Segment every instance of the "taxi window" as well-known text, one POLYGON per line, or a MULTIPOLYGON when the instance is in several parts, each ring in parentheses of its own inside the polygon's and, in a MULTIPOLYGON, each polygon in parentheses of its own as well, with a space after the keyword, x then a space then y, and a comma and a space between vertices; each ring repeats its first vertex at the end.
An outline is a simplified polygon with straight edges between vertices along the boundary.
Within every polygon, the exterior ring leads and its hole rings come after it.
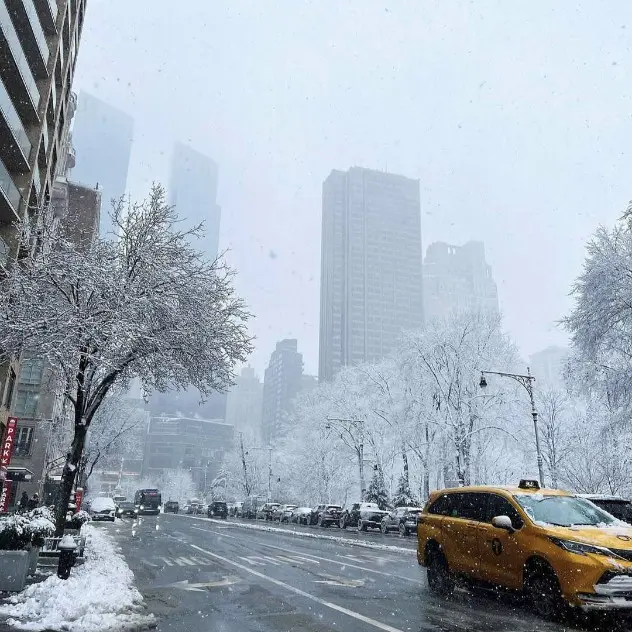
POLYGON ((503 515, 508 516, 511 520, 513 528, 517 530, 524 526, 523 520, 517 510, 508 500, 501 496, 496 494, 489 494, 488 496, 486 516, 485 522, 491 523, 493 517, 503 515))
POLYGON ((444 494, 435 500, 428 509, 428 513, 436 515, 451 515, 452 503, 452 495, 444 494))
POLYGON ((452 516, 470 520, 485 521, 485 516, 487 500, 487 494, 478 492, 469 492, 454 494, 458 497, 452 511, 452 516))

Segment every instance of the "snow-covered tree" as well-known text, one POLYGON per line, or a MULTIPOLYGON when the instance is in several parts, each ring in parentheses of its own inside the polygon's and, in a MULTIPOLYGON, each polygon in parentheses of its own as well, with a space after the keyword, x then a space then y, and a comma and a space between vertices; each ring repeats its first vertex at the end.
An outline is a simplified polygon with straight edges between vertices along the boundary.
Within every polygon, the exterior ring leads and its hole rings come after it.
POLYGON ((92 421, 84 450, 84 456, 86 460, 86 479, 89 479, 97 465, 108 465, 117 470, 122 458, 131 459, 141 459, 143 446, 139 440, 138 429, 142 427, 147 418, 145 411, 139 409, 133 401, 124 397, 122 393, 113 393, 108 395, 97 410, 92 421))
POLYGON ((177 501, 182 505, 191 499, 197 496, 196 486, 190 471, 183 469, 166 470, 163 474, 158 482, 157 486, 161 491, 163 501, 173 500, 177 501))
POLYGON ((175 210, 167 205, 163 188, 154 185, 147 200, 137 204, 121 202, 113 206, 112 219, 120 240, 113 242, 97 239, 86 247, 78 248, 70 237, 70 229, 62 225, 57 232, 43 228, 40 237, 48 244, 14 266, 0 284, 0 362, 26 353, 45 358, 53 368, 59 370, 67 385, 64 396, 71 405, 74 433, 63 471, 56 516, 57 530, 62 533, 66 509, 88 432, 96 413, 111 388, 138 376, 146 393, 195 386, 203 395, 230 385, 235 363, 245 361, 251 348, 245 325, 248 315, 232 287, 233 272, 219 259, 210 262, 191 242, 201 235, 201 226, 188 231, 180 230, 175 210))
POLYGON ((582 381, 584 391, 588 388, 599 391, 611 409, 632 404, 632 212, 628 211, 613 229, 599 228, 587 246, 587 255, 582 273, 573 286, 575 305, 569 316, 563 322, 570 333, 573 347, 572 367, 575 379, 582 381))
POLYGON ((388 507, 389 503, 388 493, 386 489, 382 468, 378 465, 376 465, 373 471, 373 475, 365 496, 365 501, 376 503, 382 511, 388 507))
POLYGON ((396 491, 393 497, 393 507, 410 506, 416 506, 419 504, 416 500, 411 490, 409 477, 402 474, 399 479, 396 491))

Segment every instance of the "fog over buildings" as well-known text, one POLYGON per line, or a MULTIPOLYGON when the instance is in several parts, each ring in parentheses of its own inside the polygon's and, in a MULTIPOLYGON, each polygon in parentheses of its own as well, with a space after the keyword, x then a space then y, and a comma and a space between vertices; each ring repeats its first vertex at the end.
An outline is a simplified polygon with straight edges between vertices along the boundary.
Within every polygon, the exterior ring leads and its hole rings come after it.
POLYGON ((262 375, 276 340, 298 338, 308 374, 319 371, 321 183, 333 169, 344 171, 355 165, 419 180, 422 244, 484 242, 486 263, 492 267, 505 324, 526 357, 551 345, 564 346, 567 338, 557 323, 572 305, 567 291, 581 268, 586 240, 598 224, 619 216, 627 204, 632 156, 627 146, 631 97, 626 64, 632 5, 616 0, 605 10, 598 4, 482 1, 466 4, 430 2, 385 4, 376 0, 312 3, 301 1, 262 6, 245 0, 190 1, 187 12, 174 12, 167 0, 96 0, 89 5, 75 85, 134 117, 135 127, 128 186, 133 199, 145 195, 152 180, 168 184, 173 144, 179 141, 212 158, 221 168, 216 201, 222 208, 219 249, 230 248, 227 259, 239 272, 235 285, 257 317, 250 323, 257 342, 251 365, 262 375))

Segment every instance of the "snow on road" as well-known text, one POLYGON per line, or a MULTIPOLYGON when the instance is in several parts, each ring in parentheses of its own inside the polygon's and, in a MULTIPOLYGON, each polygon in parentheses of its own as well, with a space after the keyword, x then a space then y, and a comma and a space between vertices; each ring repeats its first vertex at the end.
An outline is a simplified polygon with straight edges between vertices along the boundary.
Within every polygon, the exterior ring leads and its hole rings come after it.
POLYGON ((127 631, 144 629, 155 626, 154 616, 146 614, 143 599, 133 583, 134 575, 116 548, 110 536, 100 528, 85 526, 81 532, 89 536, 85 552, 85 563, 74 568, 69 579, 64 581, 54 575, 39 583, 31 585, 21 593, 0 604, 0 616, 8 618, 6 623, 22 630, 42 631, 58 630, 66 632, 127 631))

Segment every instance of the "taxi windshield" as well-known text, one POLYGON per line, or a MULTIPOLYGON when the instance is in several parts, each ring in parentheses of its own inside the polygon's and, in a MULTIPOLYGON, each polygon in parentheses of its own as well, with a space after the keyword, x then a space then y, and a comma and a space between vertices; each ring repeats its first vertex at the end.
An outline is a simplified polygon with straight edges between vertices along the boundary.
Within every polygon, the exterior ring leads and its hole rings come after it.
POLYGON ((566 527, 576 526, 603 526, 620 524, 620 521, 588 501, 584 499, 568 496, 564 496, 533 494, 518 494, 513 496, 532 520, 536 523, 545 523, 551 525, 566 527))

